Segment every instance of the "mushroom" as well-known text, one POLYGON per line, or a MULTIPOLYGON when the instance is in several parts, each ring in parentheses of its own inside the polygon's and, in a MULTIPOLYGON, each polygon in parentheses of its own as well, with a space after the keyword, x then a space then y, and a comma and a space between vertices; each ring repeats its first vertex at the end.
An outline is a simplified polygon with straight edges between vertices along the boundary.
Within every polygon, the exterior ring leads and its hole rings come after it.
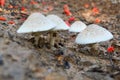
POLYGON ((54 45, 56 38, 57 34, 56 31, 63 30, 68 30, 69 28, 69 26, 59 17, 57 15, 51 14, 52 15, 48 15, 47 18, 54 22, 56 25, 51 31, 50 36, 50 45, 53 46, 54 46, 54 45))
POLYGON ((17 33, 33 33, 34 36, 35 34, 35 45, 38 45, 39 37, 40 36, 39 32, 41 32, 50 30, 56 26, 56 24, 55 24, 44 16, 43 14, 36 12, 37 13, 32 13, 22 25, 17 31, 17 33))
POLYGON ((100 26, 95 24, 90 24, 92 25, 88 25, 88 26, 85 30, 78 34, 76 38, 75 43, 80 44, 92 44, 92 45, 93 49, 95 46, 94 44, 93 46, 93 43, 96 43, 105 41, 109 40, 113 38, 113 36, 109 31, 104 28, 100 26))
POLYGON ((81 32, 88 26, 85 24, 81 21, 75 21, 71 26, 69 29, 69 32, 81 32))
POLYGON ((75 38, 78 33, 83 31, 87 26, 86 24, 81 21, 76 21, 70 26, 69 31, 70 32, 74 33, 72 34, 72 38, 73 36, 75 38))

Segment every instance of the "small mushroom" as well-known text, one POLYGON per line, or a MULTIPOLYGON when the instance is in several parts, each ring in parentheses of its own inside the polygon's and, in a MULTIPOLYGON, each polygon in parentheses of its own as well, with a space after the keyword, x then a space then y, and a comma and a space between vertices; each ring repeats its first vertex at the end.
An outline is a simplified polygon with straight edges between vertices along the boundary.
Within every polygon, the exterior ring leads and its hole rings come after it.
POLYGON ((75 21, 71 26, 69 29, 69 32, 81 32, 88 26, 85 24, 81 21, 75 21))
MULTIPOLYGON (((110 33, 112 32, 110 32, 104 28, 100 26, 95 24, 90 24, 92 25, 88 25, 88 26, 85 30, 78 34, 76 38, 75 43, 80 44, 91 44, 105 41, 109 40, 113 38, 113 35, 110 33)), ((93 48, 95 45, 92 45, 93 48)))
POLYGON ((17 33, 33 33, 33 35, 37 35, 35 37, 35 45, 38 45, 39 37, 40 36, 39 32, 47 31, 50 30, 56 26, 56 24, 55 24, 44 16, 43 14, 36 12, 37 13, 32 13, 22 25, 17 31, 17 33))
POLYGON ((56 31, 64 30, 68 30, 69 28, 69 27, 61 18, 56 15, 52 14, 53 15, 48 15, 47 18, 54 22, 56 25, 51 31, 50 36, 50 45, 53 46, 54 46, 55 40, 55 39, 57 35, 56 31))
POLYGON ((70 26, 69 30, 70 34, 72 31, 72 36, 74 36, 74 39, 78 33, 83 31, 87 26, 86 24, 81 21, 76 21, 70 26))

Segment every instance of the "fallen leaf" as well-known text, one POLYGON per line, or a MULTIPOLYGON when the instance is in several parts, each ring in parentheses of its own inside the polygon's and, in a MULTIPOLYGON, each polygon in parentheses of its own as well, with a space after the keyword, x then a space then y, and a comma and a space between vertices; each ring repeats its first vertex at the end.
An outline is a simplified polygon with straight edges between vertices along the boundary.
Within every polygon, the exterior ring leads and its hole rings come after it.
POLYGON ((99 10, 97 7, 95 7, 92 9, 93 15, 95 15, 99 14, 100 11, 99 10))
POLYGON ((8 24, 15 24, 15 22, 13 21, 9 21, 8 24))
POLYGON ((71 16, 72 14, 68 9, 64 9, 64 13, 68 16, 71 16))
POLYGON ((98 18, 96 18, 94 22, 95 23, 100 23, 102 21, 98 18))
POLYGON ((72 14, 69 9, 68 5, 66 5, 68 4, 64 5, 63 10, 64 8, 64 12, 67 16, 71 16, 72 14))
POLYGON ((68 21, 71 22, 75 20, 75 17, 71 16, 73 17, 70 17, 68 21))
POLYGON ((0 0, 0 6, 4 7, 5 3, 5 0, 0 0))
POLYGON ((6 18, 1 16, 0 17, 0 21, 6 21, 6 18))

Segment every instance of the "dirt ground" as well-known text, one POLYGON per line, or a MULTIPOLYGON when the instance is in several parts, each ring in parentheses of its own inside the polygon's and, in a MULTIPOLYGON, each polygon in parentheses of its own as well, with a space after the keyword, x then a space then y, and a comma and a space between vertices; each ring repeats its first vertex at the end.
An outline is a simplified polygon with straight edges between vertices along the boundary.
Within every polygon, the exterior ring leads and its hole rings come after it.
MULTIPOLYGON (((0 20, 0 80, 120 80, 120 8, 120 4, 119 0, 118 1, 117 3, 113 3, 108 0, 33 0, 37 2, 36 4, 30 4, 30 1, 24 0, 23 4, 20 0, 7 0, 5 6, 0 8, 2 11, 0 9, 0 16, 4 16, 7 20, 0 20), (67 4, 72 14, 75 18, 76 22, 78 20, 84 21, 83 22, 88 25, 94 23, 95 23, 107 29, 112 33, 114 37, 112 40, 104 42, 100 42, 100 43, 94 45, 94 50, 91 45, 79 45, 74 43, 75 38, 77 34, 68 32, 69 31, 59 31, 57 32, 58 34, 56 42, 54 48, 49 47, 49 42, 48 38, 49 32, 44 32, 39 35, 43 35, 40 40, 40 45, 35 47, 34 42, 34 36, 30 35, 32 33, 20 34, 16 32, 18 29, 29 15, 34 12, 40 12, 44 14, 44 15, 55 14, 62 18, 63 20, 67 21, 71 16, 66 16, 66 15, 63 10, 63 5, 67 4), (107 49, 109 45, 115 46, 114 47, 114 51, 112 54, 112 60, 114 64, 115 65, 111 65, 109 60, 109 56, 107 52, 107 49), (99 11, 97 15, 90 15, 93 7, 98 7, 99 11), (26 13, 21 12, 21 7, 24 7, 23 6, 27 9, 26 13), (14 8, 8 8, 9 3, 10 4, 16 7, 14 8), (96 18, 100 19, 100 22, 95 22, 96 18), (53 10, 47 11, 50 6, 53 10), (9 22, 10 21, 14 21, 14 24, 9 22), (10 10, 10 12, 7 11, 10 10)), ((72 21, 71 24, 73 23, 72 21)))

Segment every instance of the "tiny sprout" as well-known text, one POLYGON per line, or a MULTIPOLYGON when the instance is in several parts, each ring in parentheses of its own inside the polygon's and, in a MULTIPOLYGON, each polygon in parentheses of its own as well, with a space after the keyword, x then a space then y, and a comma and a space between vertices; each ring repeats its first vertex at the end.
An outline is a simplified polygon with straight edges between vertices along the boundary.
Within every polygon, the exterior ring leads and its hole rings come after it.
POLYGON ((115 47, 111 46, 107 48, 107 52, 110 53, 114 52, 114 48, 115 47))
POLYGON ((109 60, 112 67, 114 67, 114 62, 113 64, 112 58, 113 54, 112 53, 114 52, 114 48, 115 47, 111 46, 107 48, 107 51, 109 56, 109 60))

